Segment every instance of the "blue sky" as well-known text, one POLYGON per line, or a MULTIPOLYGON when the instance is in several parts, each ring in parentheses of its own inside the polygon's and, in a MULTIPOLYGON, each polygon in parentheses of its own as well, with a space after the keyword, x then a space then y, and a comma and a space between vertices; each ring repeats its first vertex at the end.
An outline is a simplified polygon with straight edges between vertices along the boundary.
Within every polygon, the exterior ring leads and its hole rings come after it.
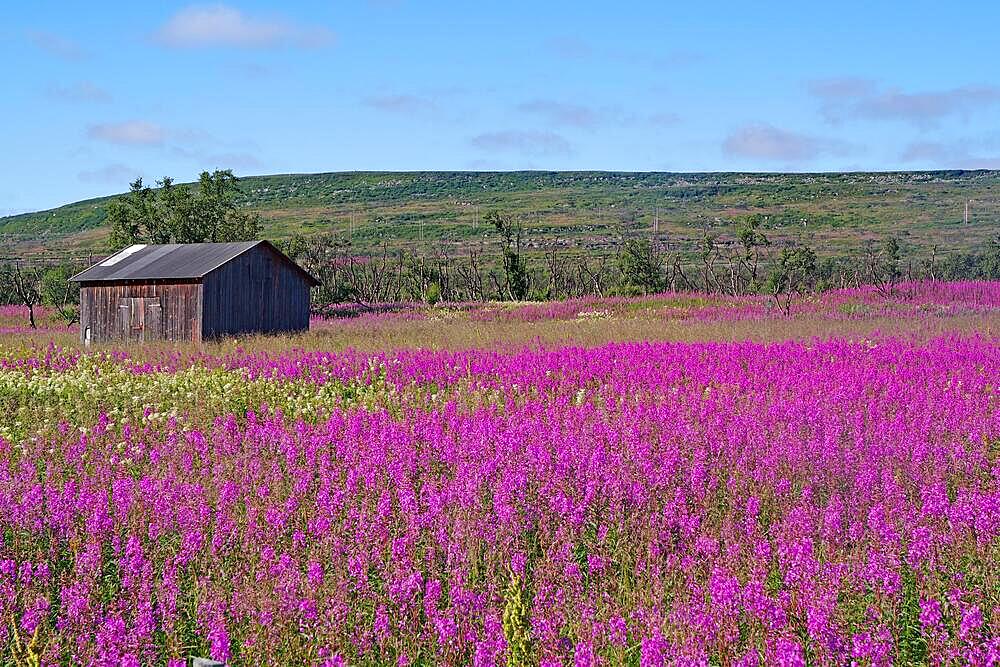
POLYGON ((356 0, 352 2, 96 3, 21 3, 5 6, 0 38, 4 98, 0 111, 0 214, 36 209, 123 190, 134 176, 191 180, 203 169, 233 168, 238 175, 349 170, 581 169, 699 171, 806 171, 1000 167, 1000 71, 996 67, 1000 2, 705 3, 459 2, 400 0, 356 0))

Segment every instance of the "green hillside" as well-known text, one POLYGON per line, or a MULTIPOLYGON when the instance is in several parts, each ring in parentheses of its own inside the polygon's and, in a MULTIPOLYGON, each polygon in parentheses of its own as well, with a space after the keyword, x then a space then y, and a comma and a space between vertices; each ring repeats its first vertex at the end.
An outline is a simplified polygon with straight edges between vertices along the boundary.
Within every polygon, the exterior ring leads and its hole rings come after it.
MULTIPOLYGON (((822 174, 541 172, 360 172, 259 176, 242 179, 240 204, 263 214, 267 238, 282 239, 297 233, 337 232, 362 250, 384 243, 459 252, 466 246, 481 241, 486 230, 480 219, 494 207, 523 216, 530 250, 560 248, 599 251, 613 247, 623 235, 650 234, 658 215, 658 239, 681 248, 691 247, 706 229, 725 233, 743 216, 758 213, 768 216, 766 227, 771 238, 808 240, 823 254, 839 254, 857 247, 866 239, 893 233, 913 249, 968 249, 1000 234, 1000 170, 822 174), (969 225, 964 224, 965 204, 971 199, 969 225)), ((43 211, 0 218, 0 241, 8 253, 104 251, 106 242, 105 207, 109 198, 97 198, 43 211)))

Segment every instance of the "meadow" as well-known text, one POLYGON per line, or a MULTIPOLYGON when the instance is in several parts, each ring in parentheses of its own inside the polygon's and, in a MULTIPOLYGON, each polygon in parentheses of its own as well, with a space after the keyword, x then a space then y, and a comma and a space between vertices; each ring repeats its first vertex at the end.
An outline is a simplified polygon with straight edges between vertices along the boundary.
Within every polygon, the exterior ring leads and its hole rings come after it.
POLYGON ((765 298, 682 294, 530 304, 391 304, 377 310, 329 308, 306 335, 227 340, 197 348, 181 345, 78 348, 75 330, 43 314, 43 329, 27 330, 19 308, 0 311, 0 664, 182 665, 189 656, 210 656, 229 664, 418 665, 1000 665, 1000 283, 901 283, 890 294, 868 287, 797 299, 788 315, 765 298))

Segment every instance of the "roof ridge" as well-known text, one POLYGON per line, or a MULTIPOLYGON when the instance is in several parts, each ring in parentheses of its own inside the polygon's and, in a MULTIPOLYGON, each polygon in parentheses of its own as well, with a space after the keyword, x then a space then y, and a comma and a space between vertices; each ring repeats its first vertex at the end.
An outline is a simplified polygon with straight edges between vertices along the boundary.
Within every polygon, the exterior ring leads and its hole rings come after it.
POLYGON ((70 278, 74 282, 102 282, 122 280, 201 279, 218 268, 254 248, 264 245, 306 277, 312 284, 318 284, 317 280, 265 238, 247 241, 192 243, 188 244, 134 244, 107 257, 70 278))

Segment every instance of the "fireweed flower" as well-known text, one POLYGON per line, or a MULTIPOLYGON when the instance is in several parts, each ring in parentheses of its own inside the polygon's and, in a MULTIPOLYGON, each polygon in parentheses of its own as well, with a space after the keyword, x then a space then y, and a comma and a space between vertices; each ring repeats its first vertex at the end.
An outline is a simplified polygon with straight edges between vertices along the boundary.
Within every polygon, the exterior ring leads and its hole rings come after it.
POLYGON ((924 627, 928 629, 936 627, 942 620, 941 604, 936 600, 921 600, 919 604, 920 608, 919 620, 924 627))
POLYGON ((661 667, 666 664, 667 660, 668 643, 657 632, 651 635, 642 639, 640 645, 640 663, 642 667, 661 667))
POLYGON ((607 633, 608 639, 612 645, 619 647, 626 647, 627 637, 627 628, 625 619, 620 616, 613 616, 607 623, 607 633))
MULTIPOLYGON (((984 663, 997 651, 995 595, 1000 414, 995 394, 1000 361, 993 338, 949 335, 920 342, 901 338, 723 343, 634 342, 484 351, 399 350, 385 353, 237 350, 214 356, 51 355, 0 368, 0 384, 30 393, 77 378, 50 394, 65 414, 0 438, 0 586, 0 648, 10 645, 10 634, 37 627, 58 659, 94 665, 182 661, 189 646, 237 663, 503 664, 514 655, 561 664, 706 664, 802 664, 807 652, 819 664, 889 664, 900 656, 898 618, 911 619, 914 599, 930 663, 984 663), (161 396, 166 405, 88 404, 81 388, 107 397, 130 381, 136 396, 161 396), (239 402, 217 411, 212 400, 239 395, 239 402)), ((980 285, 981 302, 1000 304, 995 293, 980 285)), ((750 299, 732 317, 755 317, 750 299)))
POLYGON ((781 638, 777 640, 774 650, 774 656, 775 664, 784 667, 805 667, 806 663, 804 653, 802 648, 798 643, 793 640, 785 638, 781 638))
POLYGON ((959 637, 963 640, 969 640, 979 631, 983 624, 983 617, 981 609, 978 605, 972 605, 963 610, 959 631, 959 637))

